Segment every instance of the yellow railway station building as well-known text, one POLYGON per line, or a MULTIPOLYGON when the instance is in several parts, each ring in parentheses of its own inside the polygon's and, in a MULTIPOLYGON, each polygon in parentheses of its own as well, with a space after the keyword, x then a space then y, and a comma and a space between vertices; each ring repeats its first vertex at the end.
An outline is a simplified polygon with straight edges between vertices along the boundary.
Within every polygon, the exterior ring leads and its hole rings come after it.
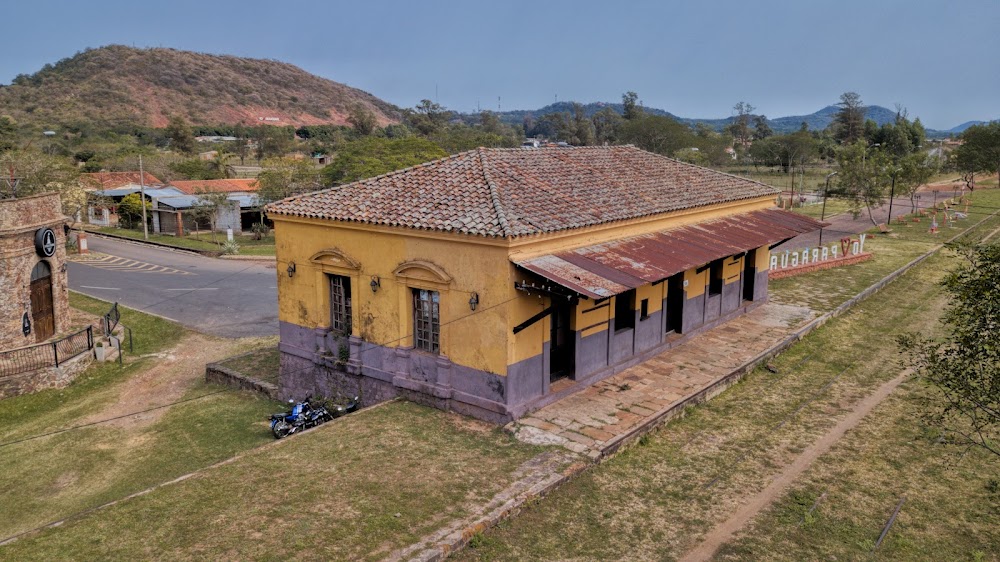
POLYGON ((396 172, 276 202, 265 209, 274 223, 279 276, 280 386, 284 396, 360 394, 366 406, 398 396, 499 423, 510 421, 656 354, 766 302, 770 247, 821 226, 814 219, 773 208, 777 190, 761 183, 671 159, 629 146, 477 149, 396 172))

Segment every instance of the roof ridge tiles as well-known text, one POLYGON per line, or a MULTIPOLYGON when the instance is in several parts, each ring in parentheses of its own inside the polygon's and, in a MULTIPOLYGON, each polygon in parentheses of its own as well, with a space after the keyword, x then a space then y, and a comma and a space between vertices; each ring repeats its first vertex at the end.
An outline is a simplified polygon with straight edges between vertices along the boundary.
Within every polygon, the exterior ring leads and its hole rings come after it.
POLYGON ((478 147, 478 152, 480 164, 482 168, 482 174, 489 188, 491 200, 502 230, 503 236, 507 237, 512 235, 512 231, 504 209, 499 196, 499 191, 495 183, 492 179, 487 169, 487 164, 483 147, 478 147))

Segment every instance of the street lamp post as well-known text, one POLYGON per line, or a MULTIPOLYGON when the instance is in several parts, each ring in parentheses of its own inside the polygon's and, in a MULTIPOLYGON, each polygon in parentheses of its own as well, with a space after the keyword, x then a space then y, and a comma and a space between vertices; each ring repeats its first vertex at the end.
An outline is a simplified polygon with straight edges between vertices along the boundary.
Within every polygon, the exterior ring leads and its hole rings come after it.
MULTIPOLYGON (((829 188, 830 178, 839 173, 835 171, 826 176, 826 179, 824 191, 824 197, 822 206, 821 211, 821 223, 825 218, 825 209, 828 192, 829 188)), ((822 247, 823 231, 823 227, 821 227, 819 237, 819 241, 818 245, 822 247)))

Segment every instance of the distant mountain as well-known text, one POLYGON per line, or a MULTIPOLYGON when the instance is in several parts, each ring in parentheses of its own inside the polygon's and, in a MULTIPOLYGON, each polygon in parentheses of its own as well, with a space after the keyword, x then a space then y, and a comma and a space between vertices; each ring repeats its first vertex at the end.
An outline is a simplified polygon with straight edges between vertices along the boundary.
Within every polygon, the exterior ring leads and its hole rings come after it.
MULTIPOLYGON (((839 108, 834 104, 808 115, 780 117, 767 120, 769 125, 778 134, 796 132, 804 122, 810 130, 822 130, 831 124, 839 108)), ((497 113, 500 120, 509 124, 522 124, 527 115, 536 119, 549 113, 564 112, 573 112, 573 102, 559 102, 534 110, 516 110, 497 113)), ((717 118, 691 118, 681 117, 662 109, 647 107, 643 107, 646 113, 656 115, 664 115, 691 126, 697 123, 703 123, 718 131, 722 130, 733 121, 735 117, 717 118)), ((880 106, 874 105, 866 107, 866 118, 874 120, 878 125, 894 122, 897 112, 880 106)), ((589 117, 606 107, 610 107, 620 114, 624 111, 621 103, 612 103, 594 102, 583 105, 584 113, 589 117)), ((472 122, 478 117, 474 114, 463 114, 462 119, 472 122)))
POLYGON ((976 125, 980 125, 987 124, 987 121, 969 121, 942 132, 946 133, 959 134, 963 132, 970 127, 976 125))
POLYGON ((382 125, 400 120, 396 107, 368 93, 309 73, 293 65, 276 61, 207 54, 163 48, 142 49, 113 45, 84 51, 43 68, 35 74, 17 76, 11 85, 0 86, 0 113, 9 115, 19 122, 50 128, 83 124, 165 126, 170 116, 181 115, 193 124, 267 124, 284 125, 345 124, 350 107, 360 105, 371 111, 382 125))
MULTIPOLYGON (((513 125, 519 125, 523 123, 525 117, 530 116, 536 119, 547 114, 567 112, 572 114, 574 110, 573 106, 574 102, 554 102, 536 110, 513 110, 496 113, 502 122, 513 125)), ((584 114, 589 118, 603 109, 609 107, 618 113, 623 115, 624 109, 622 103, 591 102, 583 105, 584 114)), ((677 120, 682 119, 664 110, 653 108, 643 108, 648 114, 667 116, 677 120)), ((459 114, 463 121, 474 123, 479 118, 477 113, 459 114)))

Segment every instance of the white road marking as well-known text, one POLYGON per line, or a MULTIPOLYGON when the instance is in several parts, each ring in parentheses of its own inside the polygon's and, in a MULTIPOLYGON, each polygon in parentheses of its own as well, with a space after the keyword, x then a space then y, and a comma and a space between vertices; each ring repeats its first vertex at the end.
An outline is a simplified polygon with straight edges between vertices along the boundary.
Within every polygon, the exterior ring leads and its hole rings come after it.
POLYGON ((99 287, 93 286, 82 286, 81 284, 80 288, 92 289, 105 290, 120 290, 120 288, 99 287))
POLYGON ((218 290, 218 287, 209 287, 205 288, 176 288, 164 289, 167 291, 195 291, 214 290, 218 290))

